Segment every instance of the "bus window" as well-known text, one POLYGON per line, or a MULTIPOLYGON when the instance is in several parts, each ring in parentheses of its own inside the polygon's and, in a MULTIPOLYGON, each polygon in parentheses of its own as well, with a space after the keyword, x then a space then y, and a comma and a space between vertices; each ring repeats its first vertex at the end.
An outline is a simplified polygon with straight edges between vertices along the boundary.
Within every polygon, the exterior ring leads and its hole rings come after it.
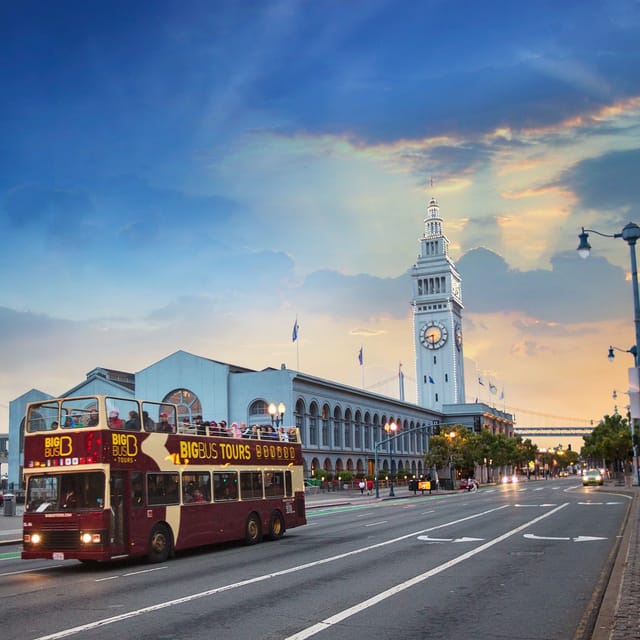
POLYGON ((182 478, 182 482, 183 502, 186 504, 195 503, 210 502, 211 498, 210 474, 205 472, 200 473, 183 473, 182 478))
POLYGON ((291 471, 286 470, 288 471, 285 471, 285 495, 288 496, 292 496, 294 495, 293 488, 293 484, 291 471))
POLYGON ((61 428, 82 428, 88 426, 98 426, 97 400, 94 398, 64 400, 61 405, 61 428))
POLYGON ((144 491, 143 474, 140 472, 135 472, 131 474, 131 505, 134 507, 139 507, 144 506, 144 491))
POLYGON ((147 501, 148 505, 166 505, 179 503, 179 478, 178 473, 170 472, 168 473, 149 473, 147 476, 147 501))
POLYGON ((262 482, 262 472, 257 471, 240 472, 241 498, 245 500, 253 498, 261 499, 263 497, 262 482))
POLYGON ((102 509, 104 504, 105 482, 104 474, 100 472, 82 472, 69 474, 33 476, 29 479, 25 504, 25 511, 34 512, 74 511, 92 509, 102 509))
POLYGON ((58 428, 59 408, 57 403, 39 405, 35 411, 35 409, 29 412, 27 425, 26 426, 28 432, 46 431, 54 430, 58 428))
POLYGON ((131 431, 141 431, 141 420, 138 403, 133 400, 118 399, 110 397, 106 399, 107 409, 108 425, 111 429, 131 431))
POLYGON ((264 473, 264 477, 265 497, 284 497, 284 490, 283 471, 268 471, 264 473))
POLYGON ((214 472, 214 501, 238 500, 237 481, 237 472, 214 472))

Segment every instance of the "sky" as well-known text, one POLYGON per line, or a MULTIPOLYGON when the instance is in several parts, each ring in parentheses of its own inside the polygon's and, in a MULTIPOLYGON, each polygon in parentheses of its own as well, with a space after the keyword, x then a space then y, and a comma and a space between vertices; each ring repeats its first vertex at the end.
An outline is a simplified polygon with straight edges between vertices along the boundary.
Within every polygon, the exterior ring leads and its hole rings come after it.
POLYGON ((405 372, 406 400, 416 400, 410 270, 417 257, 429 198, 437 198, 452 256, 462 277, 466 400, 486 402, 513 413, 519 426, 589 425, 628 405, 629 348, 635 341, 629 245, 623 240, 590 234, 591 257, 581 261, 576 251, 581 226, 612 235, 640 217, 640 2, 634 0, 546 2, 367 0, 58 1, 25 1, 0 4, 0 239, 0 431, 8 430, 8 402, 33 388, 57 395, 69 390, 97 366, 135 372, 178 350, 258 370, 279 365, 397 398, 399 362, 405 372), (610 344, 622 350, 611 364, 606 357, 610 344), (478 377, 496 385, 497 395, 478 385, 478 377), (296 317, 299 325, 298 342, 291 341, 296 317))

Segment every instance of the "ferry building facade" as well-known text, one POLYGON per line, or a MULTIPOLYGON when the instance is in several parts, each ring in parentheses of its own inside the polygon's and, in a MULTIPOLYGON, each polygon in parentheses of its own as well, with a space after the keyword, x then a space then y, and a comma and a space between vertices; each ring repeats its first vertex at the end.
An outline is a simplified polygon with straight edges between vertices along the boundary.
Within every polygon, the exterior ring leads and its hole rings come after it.
MULTIPOLYGON (((289 369, 284 365, 257 371, 182 351, 176 352, 136 373, 97 368, 88 373, 85 378, 63 396, 101 394, 177 403, 181 418, 211 420, 261 425, 273 423, 268 411, 269 403, 284 404, 284 415, 275 417, 285 426, 298 426, 302 435, 305 476, 312 479, 320 468, 338 477, 344 471, 371 476, 375 474, 374 463, 377 457, 379 469, 409 478, 425 475, 424 456, 428 451, 428 437, 442 426, 461 424, 476 432, 485 429, 512 437, 514 432, 513 416, 482 403, 465 403, 463 357, 462 280, 448 254, 448 241, 445 235, 437 201, 432 198, 428 205, 418 257, 412 269, 413 296, 410 302, 413 315, 418 404, 374 393, 289 369), (384 425, 397 424, 396 436, 391 441, 384 425)), ((24 417, 27 403, 52 398, 46 391, 32 389, 9 403, 9 461, 8 488, 18 492, 22 487, 24 417)), ((403 389, 399 387, 399 399, 404 397, 403 389)))

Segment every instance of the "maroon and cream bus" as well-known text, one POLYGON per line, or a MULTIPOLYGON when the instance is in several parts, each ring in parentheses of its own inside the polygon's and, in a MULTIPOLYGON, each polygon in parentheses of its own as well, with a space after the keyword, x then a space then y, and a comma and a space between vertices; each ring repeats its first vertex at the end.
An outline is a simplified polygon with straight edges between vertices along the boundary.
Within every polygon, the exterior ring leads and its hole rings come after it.
POLYGON ((256 544, 265 536, 279 540, 287 529, 306 524, 301 442, 296 428, 265 432, 255 429, 248 437, 204 433, 202 427, 179 421, 178 408, 171 404, 98 395, 52 399, 27 405, 24 448, 24 472, 26 485, 22 558, 76 559, 89 562, 144 556, 155 562, 164 562, 178 550, 234 540, 245 540, 247 544, 256 544))

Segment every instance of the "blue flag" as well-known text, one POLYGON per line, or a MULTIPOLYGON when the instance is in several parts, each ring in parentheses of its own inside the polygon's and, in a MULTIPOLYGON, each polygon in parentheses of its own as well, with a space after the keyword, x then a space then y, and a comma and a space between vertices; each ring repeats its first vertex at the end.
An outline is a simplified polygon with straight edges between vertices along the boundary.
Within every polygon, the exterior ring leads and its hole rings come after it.
POLYGON ((358 355, 358 360, 360 365, 363 365, 363 347, 361 347, 361 348, 358 355))
POLYGON ((489 380, 489 385, 490 391, 492 394, 496 394, 497 392, 497 387, 490 381, 489 380))
POLYGON ((435 384, 435 383, 434 379, 430 376, 428 378, 429 383, 434 384, 435 384))
POLYGON ((478 377, 478 381, 479 385, 480 385, 484 386, 484 382, 482 381, 481 377, 478 377))
POLYGON ((296 319, 293 326, 292 335, 292 342, 296 342, 298 338, 298 334, 299 326, 297 318, 296 319))

